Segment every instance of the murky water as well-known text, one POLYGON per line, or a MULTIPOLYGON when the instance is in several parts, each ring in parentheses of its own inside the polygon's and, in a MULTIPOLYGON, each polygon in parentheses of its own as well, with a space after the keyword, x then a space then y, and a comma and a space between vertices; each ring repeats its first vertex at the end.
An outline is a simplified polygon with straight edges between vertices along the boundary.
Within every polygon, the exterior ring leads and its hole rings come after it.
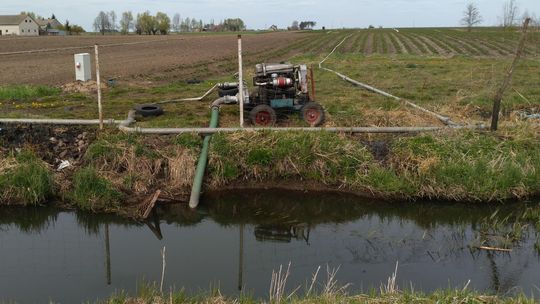
POLYGON ((338 269, 338 282, 352 284, 348 291, 378 289, 388 279, 398 262, 397 282, 400 287, 426 291, 451 287, 461 288, 470 280, 469 288, 506 294, 521 291, 529 295, 540 295, 540 261, 536 245, 537 237, 532 226, 523 226, 523 234, 511 244, 512 252, 497 252, 477 250, 475 246, 486 245, 485 238, 493 239, 491 233, 482 230, 486 222, 501 222, 509 212, 523 207, 507 206, 494 217, 490 217, 498 207, 439 204, 386 204, 335 194, 315 195, 286 191, 260 191, 217 195, 205 198, 198 212, 192 212, 179 205, 158 209, 147 223, 136 223, 112 216, 102 216, 44 208, 38 209, 3 208, 0 212, 0 300, 14 300, 25 303, 52 300, 62 303, 73 303, 106 298, 117 290, 124 290, 134 294, 140 281, 160 282, 162 261, 161 249, 166 246, 165 286, 182 286, 192 293, 218 286, 224 294, 235 295, 240 289, 264 298, 268 292, 272 271, 291 263, 287 286, 291 290, 306 283, 320 265, 320 283, 326 279, 326 268, 338 269))

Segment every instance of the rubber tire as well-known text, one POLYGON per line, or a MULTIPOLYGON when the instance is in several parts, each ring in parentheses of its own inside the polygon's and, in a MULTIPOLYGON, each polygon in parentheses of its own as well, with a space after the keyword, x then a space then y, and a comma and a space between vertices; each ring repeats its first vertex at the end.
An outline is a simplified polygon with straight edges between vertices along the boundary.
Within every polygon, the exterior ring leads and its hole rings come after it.
POLYGON ((249 113, 249 117, 251 122, 254 126, 265 127, 269 127, 274 125, 275 124, 277 120, 277 116, 275 110, 270 107, 271 106, 264 104, 260 104, 262 105, 258 105, 252 109, 249 113), (261 123, 263 118, 265 119, 266 123, 261 123), (267 114, 260 114, 263 113, 266 112, 267 114), (259 116, 264 115, 264 117, 259 116))
POLYGON ((319 103, 315 102, 308 102, 301 108, 300 113, 301 119, 305 121, 307 123, 312 127, 317 127, 323 124, 325 120, 325 113, 323 108, 319 103), (317 113, 319 114, 316 118, 309 115, 313 115, 313 111, 319 112, 317 113))
POLYGON ((219 97, 230 96, 236 96, 238 94, 239 90, 238 88, 232 88, 230 89, 219 89, 218 92, 219 97))
POLYGON ((133 109, 137 112, 135 113, 144 117, 159 116, 163 114, 164 113, 163 108, 162 109, 159 105, 153 104, 143 104, 139 105, 136 105, 133 109))

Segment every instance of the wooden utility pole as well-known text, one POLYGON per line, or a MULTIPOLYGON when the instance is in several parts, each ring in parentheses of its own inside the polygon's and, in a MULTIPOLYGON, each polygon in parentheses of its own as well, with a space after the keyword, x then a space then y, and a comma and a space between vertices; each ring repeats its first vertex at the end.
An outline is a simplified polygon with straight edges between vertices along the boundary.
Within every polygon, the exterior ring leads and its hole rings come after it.
POLYGON ((96 43, 95 48, 95 52, 96 72, 97 89, 98 97, 99 126, 100 130, 103 130, 103 119, 102 106, 102 102, 101 97, 102 99, 101 88, 100 74, 99 61, 99 55, 98 46, 96 43))
POLYGON ((522 55, 525 45, 528 27, 531 19, 527 18, 524 22, 523 26, 522 35, 517 48, 515 57, 505 77, 501 86, 497 92, 494 98, 492 117, 491 130, 495 132, 498 128, 498 124, 501 102, 503 96, 511 81, 512 76, 518 62, 522 55))

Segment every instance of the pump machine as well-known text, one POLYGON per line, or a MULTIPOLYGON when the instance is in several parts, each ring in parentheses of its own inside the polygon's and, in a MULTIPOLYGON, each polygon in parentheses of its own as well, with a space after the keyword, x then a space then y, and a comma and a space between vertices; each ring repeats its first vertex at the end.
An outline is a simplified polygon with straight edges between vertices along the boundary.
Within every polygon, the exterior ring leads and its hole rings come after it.
MULTIPOLYGON (((292 113, 299 113, 301 118, 311 126, 320 126, 324 121, 324 111, 321 105, 314 100, 315 89, 312 75, 306 65, 295 65, 283 63, 277 64, 268 64, 262 63, 255 66, 255 75, 253 79, 253 84, 256 89, 244 99, 244 110, 252 124, 258 126, 269 126, 274 125, 280 116, 285 116, 292 113)), ((238 94, 238 84, 228 84, 219 88, 219 96, 232 95, 238 94)))

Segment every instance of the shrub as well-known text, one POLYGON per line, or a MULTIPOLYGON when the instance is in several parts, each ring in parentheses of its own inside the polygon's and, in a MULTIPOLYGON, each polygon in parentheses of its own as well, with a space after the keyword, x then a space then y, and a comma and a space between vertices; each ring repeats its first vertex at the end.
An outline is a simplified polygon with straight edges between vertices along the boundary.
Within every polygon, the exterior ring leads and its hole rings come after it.
POLYGON ((120 192, 115 189, 109 181, 104 178, 100 177, 94 169, 90 167, 86 167, 76 172, 73 178, 73 189, 69 195, 69 199, 79 208, 83 210, 102 211, 106 211, 115 208, 122 196, 120 192))
POLYGON ((17 155, 14 159, 10 157, 1 164, 6 164, 11 163, 11 165, 6 165, 7 168, 2 168, 2 172, 0 176, 0 198, 6 203, 17 203, 25 205, 37 205, 46 201, 52 193, 54 185, 51 172, 43 162, 37 158, 35 154, 29 151, 23 151, 17 155))

